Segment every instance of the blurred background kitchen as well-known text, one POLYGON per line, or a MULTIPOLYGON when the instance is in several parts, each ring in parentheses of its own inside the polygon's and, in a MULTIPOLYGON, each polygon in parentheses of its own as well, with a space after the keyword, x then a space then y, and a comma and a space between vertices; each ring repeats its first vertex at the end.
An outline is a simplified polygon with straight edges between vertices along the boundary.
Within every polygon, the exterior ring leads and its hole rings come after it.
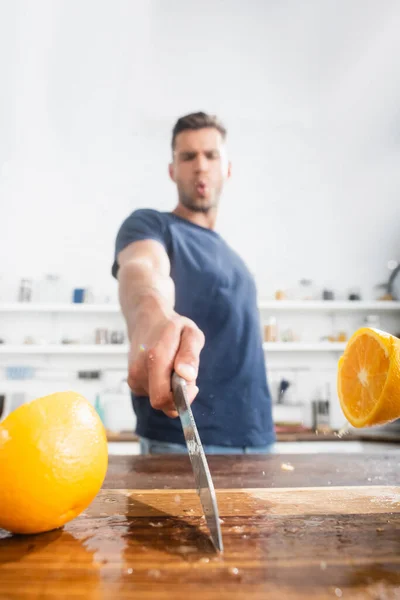
POLYGON ((134 421, 126 379, 127 341, 117 298, 117 285, 111 274, 115 235, 122 220, 137 207, 172 210, 177 194, 167 175, 171 130, 178 116, 200 109, 218 115, 226 125, 233 175, 222 200, 217 229, 246 261, 258 282, 260 318, 280 451, 361 451, 384 447, 398 449, 399 424, 339 439, 337 432, 345 424, 336 394, 336 364, 352 331, 367 323, 400 336, 400 118, 400 4, 395 1, 338 1, 206 0, 198 4, 180 0, 106 1, 24 0, 0 3, 0 256, 0 418, 23 402, 64 388, 79 391, 95 405, 108 429, 111 452, 135 452, 134 421))

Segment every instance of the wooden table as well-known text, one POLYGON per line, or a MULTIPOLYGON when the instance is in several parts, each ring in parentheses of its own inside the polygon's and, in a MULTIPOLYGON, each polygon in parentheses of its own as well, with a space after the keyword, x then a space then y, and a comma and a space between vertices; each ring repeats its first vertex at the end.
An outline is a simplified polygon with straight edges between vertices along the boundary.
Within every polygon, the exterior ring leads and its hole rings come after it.
POLYGON ((0 599, 77 598, 96 599, 171 599, 175 600, 272 599, 385 599, 400 598, 400 470, 400 459, 393 455, 321 455, 211 456, 209 462, 217 491, 225 550, 221 557, 213 551, 193 484, 189 460, 186 456, 148 457, 111 457, 109 469, 103 488, 91 506, 79 517, 60 530, 33 536, 13 536, 0 529, 0 599))

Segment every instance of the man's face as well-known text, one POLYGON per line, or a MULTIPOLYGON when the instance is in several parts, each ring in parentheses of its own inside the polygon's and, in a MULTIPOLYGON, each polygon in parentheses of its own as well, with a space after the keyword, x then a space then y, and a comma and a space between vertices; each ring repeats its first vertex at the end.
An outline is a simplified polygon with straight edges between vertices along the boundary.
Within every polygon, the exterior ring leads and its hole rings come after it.
POLYGON ((171 178, 177 185, 180 203, 190 210, 205 213, 217 206, 222 190, 225 181, 230 177, 231 167, 227 159, 225 144, 219 131, 214 128, 208 127, 197 130, 186 130, 178 134, 175 141, 175 148, 172 163, 169 168, 171 178))

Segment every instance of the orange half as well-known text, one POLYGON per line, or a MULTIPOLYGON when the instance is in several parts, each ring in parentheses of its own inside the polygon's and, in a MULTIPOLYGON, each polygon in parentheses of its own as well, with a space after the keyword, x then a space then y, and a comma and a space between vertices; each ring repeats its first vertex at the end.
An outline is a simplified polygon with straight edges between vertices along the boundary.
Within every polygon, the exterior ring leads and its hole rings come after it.
POLYGON ((400 339, 380 330, 365 327, 356 331, 347 343, 343 356, 339 359, 337 385, 339 398, 342 410, 349 423, 353 426, 358 428, 382 424, 392 421, 400 417, 400 339))

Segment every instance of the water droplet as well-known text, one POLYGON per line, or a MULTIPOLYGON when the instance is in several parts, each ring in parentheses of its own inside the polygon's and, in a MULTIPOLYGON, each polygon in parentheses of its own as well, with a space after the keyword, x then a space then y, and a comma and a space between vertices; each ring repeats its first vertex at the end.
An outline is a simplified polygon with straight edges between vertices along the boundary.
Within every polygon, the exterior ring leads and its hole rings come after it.
POLYGON ((224 524, 224 523, 223 519, 219 518, 219 522, 220 524, 224 524))
POLYGON ((335 591, 335 595, 340 598, 341 596, 342 598, 343 593, 341 589, 340 588, 336 588, 335 591))
POLYGON ((245 534, 245 535, 242 536, 243 539, 247 539, 249 536, 245 534))
POLYGON ((197 552, 197 548, 193 546, 185 546, 183 545, 178 547, 178 552, 185 555, 186 554, 195 553, 197 552))
POLYGON ((239 573, 239 569, 235 567, 231 567, 230 569, 229 567, 229 573, 235 576, 237 576, 239 573))
POLYGON ((161 522, 153 523, 155 522, 150 522, 149 525, 156 528, 160 528, 163 527, 163 523, 161 522))
POLYGON ((372 481, 372 478, 370 477, 369 476, 367 480, 369 481, 372 481))
POLYGON ((127 574, 129 574, 129 575, 133 573, 133 569, 132 568, 128 568, 130 569, 127 569, 127 574))
POLYGON ((156 569, 152 569, 147 572, 147 573, 149 577, 155 578, 159 578, 161 576, 161 572, 158 570, 156 569))
POLYGON ((265 471, 264 472, 263 470, 262 475, 265 476, 265 471))
POLYGON ((289 471, 293 471, 294 469, 294 467, 289 463, 282 463, 281 468, 282 470, 289 471))
POLYGON ((340 438, 349 433, 350 433, 350 425, 351 424, 347 423, 342 427, 340 429, 335 435, 340 438))

